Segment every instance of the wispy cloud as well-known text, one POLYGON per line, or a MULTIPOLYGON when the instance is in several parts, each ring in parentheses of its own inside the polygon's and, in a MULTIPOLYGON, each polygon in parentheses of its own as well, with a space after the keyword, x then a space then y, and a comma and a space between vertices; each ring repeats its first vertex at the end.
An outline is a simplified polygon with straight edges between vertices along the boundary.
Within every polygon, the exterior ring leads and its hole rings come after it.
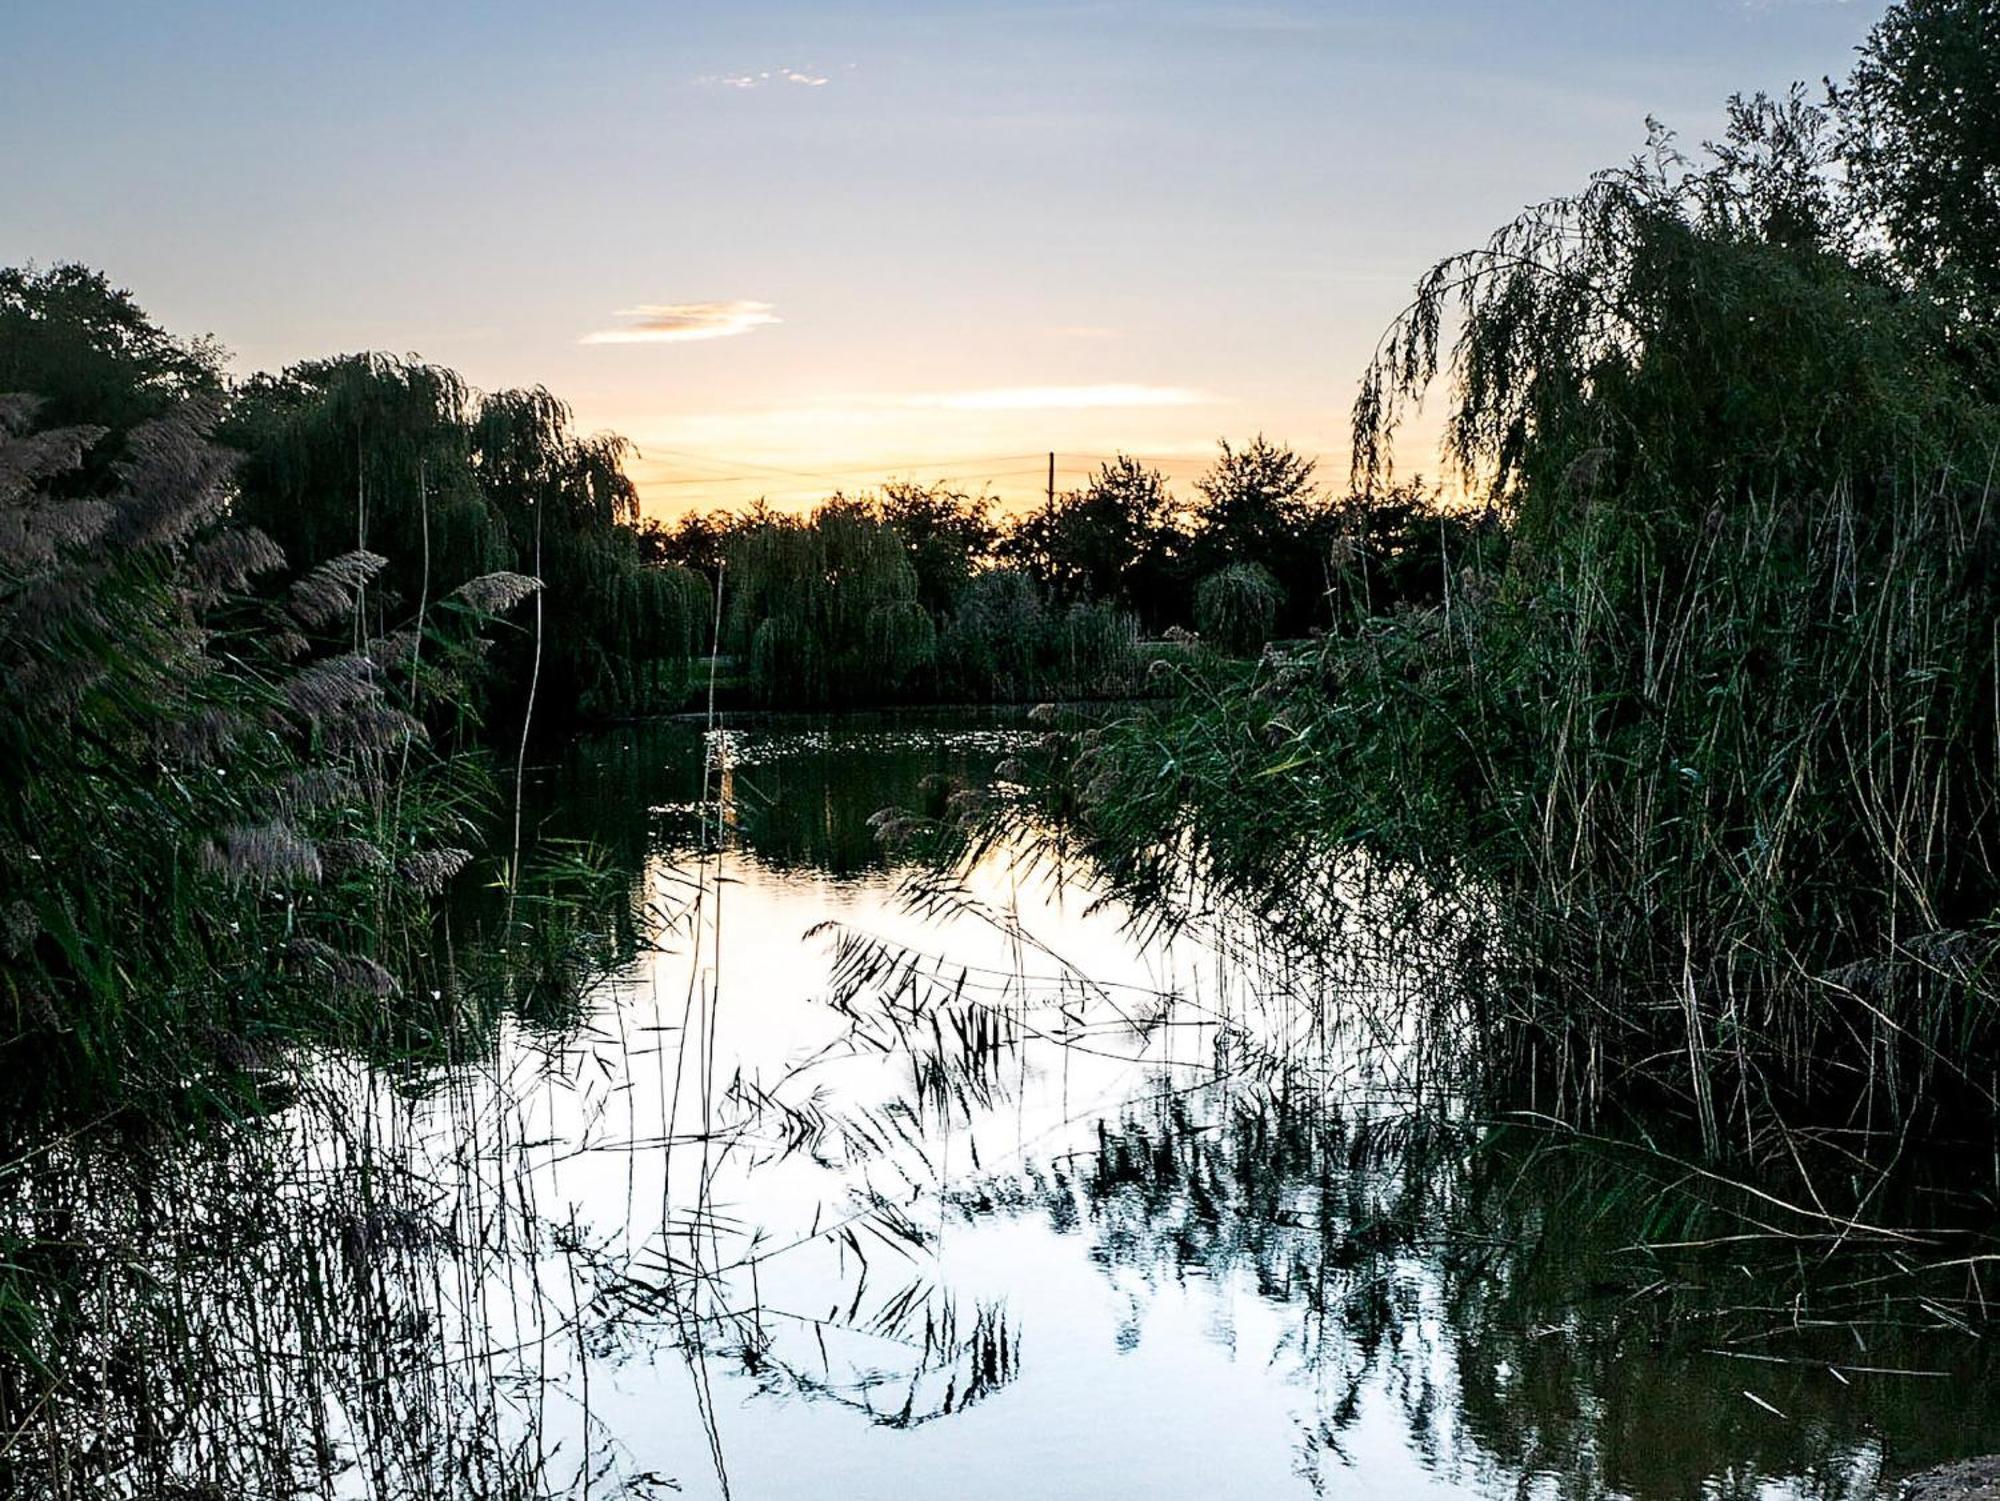
POLYGON ((921 394, 897 398, 896 404, 910 408, 957 411, 1074 410, 1106 408, 1139 408, 1195 406, 1216 404, 1219 398, 1191 388, 1134 384, 1099 384, 1095 385, 1010 387, 921 394))
POLYGON ((780 322, 771 304, 762 301, 732 300, 673 304, 648 304, 620 310, 614 315, 627 321, 619 326, 590 332, 581 339, 584 344, 624 344, 686 342, 730 337, 780 322))
POLYGON ((733 74, 704 75, 694 80, 698 85, 743 90, 755 89, 775 84, 786 84, 815 88, 824 86, 830 81, 828 76, 803 69, 788 67, 733 74))

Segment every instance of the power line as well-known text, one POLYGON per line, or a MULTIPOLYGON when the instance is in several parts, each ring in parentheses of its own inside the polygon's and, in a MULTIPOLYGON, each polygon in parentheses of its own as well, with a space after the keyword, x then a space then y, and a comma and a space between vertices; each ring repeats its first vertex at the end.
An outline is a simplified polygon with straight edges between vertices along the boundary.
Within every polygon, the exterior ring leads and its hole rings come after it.
MULTIPOLYGON (((929 460, 909 458, 829 467, 809 471, 802 469, 742 460, 733 460, 669 449, 640 447, 637 453, 641 460, 654 463, 657 454, 686 462, 742 471, 820 480, 863 474, 895 474, 902 471, 933 471, 961 468, 979 470, 991 465, 1043 459, 1043 452, 967 456, 929 460)), ((1100 462, 1096 455, 1070 455, 1092 462, 1100 462)), ((705 476, 686 476, 691 480, 699 480, 705 476)))
MULTIPOLYGON (((914 465, 896 466, 858 466, 852 470, 836 470, 814 473, 782 471, 784 477, 838 483, 843 479, 872 476, 886 481, 904 477, 927 476, 942 480, 972 480, 1040 476, 1044 472, 1041 467, 998 470, 985 468, 972 461, 959 460, 933 466, 914 465), (969 465, 962 474, 945 473, 945 469, 969 465)), ((769 476, 759 473, 686 475, 647 481, 650 486, 754 483, 769 476)), ((1093 460, 1084 462, 1059 465, 1061 471, 1074 472, 1088 467, 1093 460)))

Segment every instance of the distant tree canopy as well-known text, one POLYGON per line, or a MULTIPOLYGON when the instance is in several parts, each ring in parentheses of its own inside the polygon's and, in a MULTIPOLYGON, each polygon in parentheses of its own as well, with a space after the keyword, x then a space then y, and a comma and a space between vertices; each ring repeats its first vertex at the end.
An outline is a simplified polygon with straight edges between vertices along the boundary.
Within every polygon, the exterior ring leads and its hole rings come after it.
POLYGON ((1275 628, 1302 635, 1308 627, 1327 623, 1319 602, 1328 585, 1327 564, 1332 535, 1332 513, 1315 480, 1315 463, 1289 449, 1270 444, 1260 433, 1246 448, 1234 448, 1224 440, 1216 463, 1196 483, 1197 500, 1191 512, 1188 554, 1196 577, 1206 579, 1232 568, 1251 567, 1261 571, 1274 591, 1274 617, 1264 634, 1275 628))
POLYGON ((974 576, 991 562, 1002 533, 991 500, 939 485, 923 486, 905 481, 891 481, 883 486, 879 502, 881 518, 900 537, 917 578, 917 598, 934 616, 948 613, 974 576))
POLYGON ((166 333, 149 320, 129 292, 115 288, 101 272, 67 262, 39 271, 32 268, 0 268, 0 394, 28 394, 37 400, 36 424, 47 429, 75 426, 103 429, 107 437, 88 450, 80 467, 59 481, 66 490, 100 486, 123 451, 124 435, 139 423, 158 418, 187 397, 219 394, 224 386, 224 353, 213 340, 181 340, 166 333))
POLYGON ((880 495, 836 496, 805 514, 783 514, 760 504, 742 512, 694 515, 646 534, 659 555, 705 569, 721 590, 720 646, 753 699, 770 707, 818 707, 913 700, 979 701, 1131 692, 1139 683, 1138 627, 1129 614, 1103 602, 1059 602, 1030 574, 994 564, 995 541, 1002 536, 988 500, 939 487, 890 485, 880 495))
POLYGON ((1194 629, 1217 652, 1253 655, 1272 637, 1346 628, 1370 613, 1442 600, 1449 568, 1477 551, 1489 562, 1502 543, 1493 513, 1445 506, 1421 485, 1404 485, 1376 500, 1333 501, 1316 485, 1314 461, 1260 436, 1241 448, 1224 443, 1186 505, 1161 472, 1123 454, 1101 465, 1084 485, 1028 512, 1003 516, 988 498, 943 486, 891 481, 878 492, 835 496, 804 515, 779 513, 761 503, 739 512, 695 512, 641 528, 642 556, 698 571, 724 595, 723 652, 742 661, 760 701, 818 704, 936 696, 971 699, 1129 690, 1136 681, 1131 646, 1139 633, 1194 629))
POLYGON ((546 585, 494 638, 481 671, 463 678, 459 719, 543 720, 645 713, 685 705, 713 639, 762 702, 804 706, 944 696, 966 698, 1128 691, 1136 681, 1138 634, 1195 625, 1202 581, 1226 574, 1251 611, 1209 634, 1219 651, 1255 650, 1267 636, 1333 628, 1356 607, 1392 608, 1414 574, 1360 565, 1365 587, 1338 593, 1328 563, 1336 544, 1385 559, 1430 549, 1431 510, 1410 500, 1357 530, 1317 487, 1312 461, 1260 436, 1242 448, 1226 443, 1185 504, 1158 470, 1121 454, 1049 505, 1009 519, 984 494, 899 480, 863 496, 835 495, 806 518, 753 509, 644 521, 621 438, 577 433, 567 407, 543 388, 479 394, 446 367, 369 352, 310 360, 231 383, 213 342, 180 340, 154 325, 130 294, 82 266, 0 272, 0 386, 39 397, 35 425, 97 428, 107 435, 51 485, 80 494, 110 483, 127 432, 200 396, 214 402, 217 441, 236 456, 228 494, 232 519, 273 542, 297 569, 363 551, 385 560, 355 592, 355 630, 378 636, 468 578, 507 571, 546 585), (1407 534, 1380 535, 1390 515, 1407 534))
POLYGON ((1018 519, 1001 546, 1002 555, 1037 578, 1057 599, 1067 602, 1097 601, 1132 610, 1152 629, 1185 616, 1185 585, 1181 577, 1183 538, 1178 507, 1162 474, 1123 454, 1102 465, 1085 487, 1056 496, 1051 504, 1018 519))
POLYGON ((1236 585, 1257 576, 1272 590, 1273 619, 1257 640, 1345 628, 1360 613, 1438 601, 1450 559, 1463 559, 1479 533, 1489 554, 1499 545, 1495 518, 1484 510, 1447 505, 1419 482, 1375 494, 1333 499, 1317 481, 1315 460, 1259 435, 1245 446, 1221 442, 1216 460, 1194 482, 1191 502, 1174 496, 1163 474, 1124 454, 1103 465, 1086 485, 1016 519, 995 545, 996 556, 1029 575, 1058 602, 1109 602, 1132 612, 1152 632, 1196 626, 1211 644, 1233 650, 1246 638, 1232 630, 1228 643, 1200 625, 1204 582, 1228 572, 1236 585))
POLYGON ((937 628, 919 600, 919 580, 903 539, 871 503, 836 498, 807 518, 765 517, 736 531, 725 548, 725 644, 748 658, 759 698, 776 705, 814 705, 857 697, 897 697, 934 656, 937 628))

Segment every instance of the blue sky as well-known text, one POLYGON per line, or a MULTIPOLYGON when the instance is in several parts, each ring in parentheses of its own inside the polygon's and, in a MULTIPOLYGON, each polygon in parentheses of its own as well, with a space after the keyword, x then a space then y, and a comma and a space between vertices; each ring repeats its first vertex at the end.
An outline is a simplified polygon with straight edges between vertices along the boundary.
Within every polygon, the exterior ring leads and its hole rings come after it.
POLYGON ((662 510, 769 494, 786 503, 895 472, 988 479, 1009 498, 1036 488, 1034 452, 1060 449, 1065 477, 1120 447, 1189 473, 1216 437, 1266 432, 1339 462, 1347 403, 1371 344, 1425 264, 1641 146, 1649 112, 1696 141, 1717 127, 1726 95, 1840 72, 1882 7, 1862 0, 1521 0, 1517 3, 1126 3, 514 4, 6 4, 0 63, 0 261, 79 259, 103 267, 171 328, 219 335, 244 371, 359 347, 422 353, 487 388, 543 382, 591 427, 615 427, 639 441, 648 503, 662 510))

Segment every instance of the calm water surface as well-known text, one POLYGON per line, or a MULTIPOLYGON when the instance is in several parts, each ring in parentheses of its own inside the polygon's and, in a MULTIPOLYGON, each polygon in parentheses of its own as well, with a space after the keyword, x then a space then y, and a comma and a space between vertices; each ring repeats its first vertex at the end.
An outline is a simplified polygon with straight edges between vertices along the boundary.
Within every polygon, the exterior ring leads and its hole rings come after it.
POLYGON ((1774 1240, 1663 1207, 1662 1182, 1616 1157, 1471 1131, 1447 1109, 1411 1108, 1394 1035, 1355 1041, 1320 969, 1274 953, 1242 922, 1150 940, 1081 873, 999 851, 918 904, 869 820, 884 808, 937 811, 1041 735, 1020 719, 934 719, 643 727, 587 737, 535 772, 530 825, 541 841, 592 840, 651 915, 576 1015, 508 1018, 453 1064, 386 1067, 339 1055, 309 1061, 275 1149, 236 1143, 184 1162, 167 1194, 78 1160, 85 1198, 164 1251, 106 1326, 166 1325, 207 1353, 114 1420, 162 1424, 154 1473, 229 1478, 230 1494, 514 1494, 781 1497, 1875 1497, 1908 1468, 2000 1446, 1984 1343, 1866 1285, 1876 1268, 1774 1240), (1837 1282, 1840 1316, 1821 1320, 1800 1290, 1837 1282))

